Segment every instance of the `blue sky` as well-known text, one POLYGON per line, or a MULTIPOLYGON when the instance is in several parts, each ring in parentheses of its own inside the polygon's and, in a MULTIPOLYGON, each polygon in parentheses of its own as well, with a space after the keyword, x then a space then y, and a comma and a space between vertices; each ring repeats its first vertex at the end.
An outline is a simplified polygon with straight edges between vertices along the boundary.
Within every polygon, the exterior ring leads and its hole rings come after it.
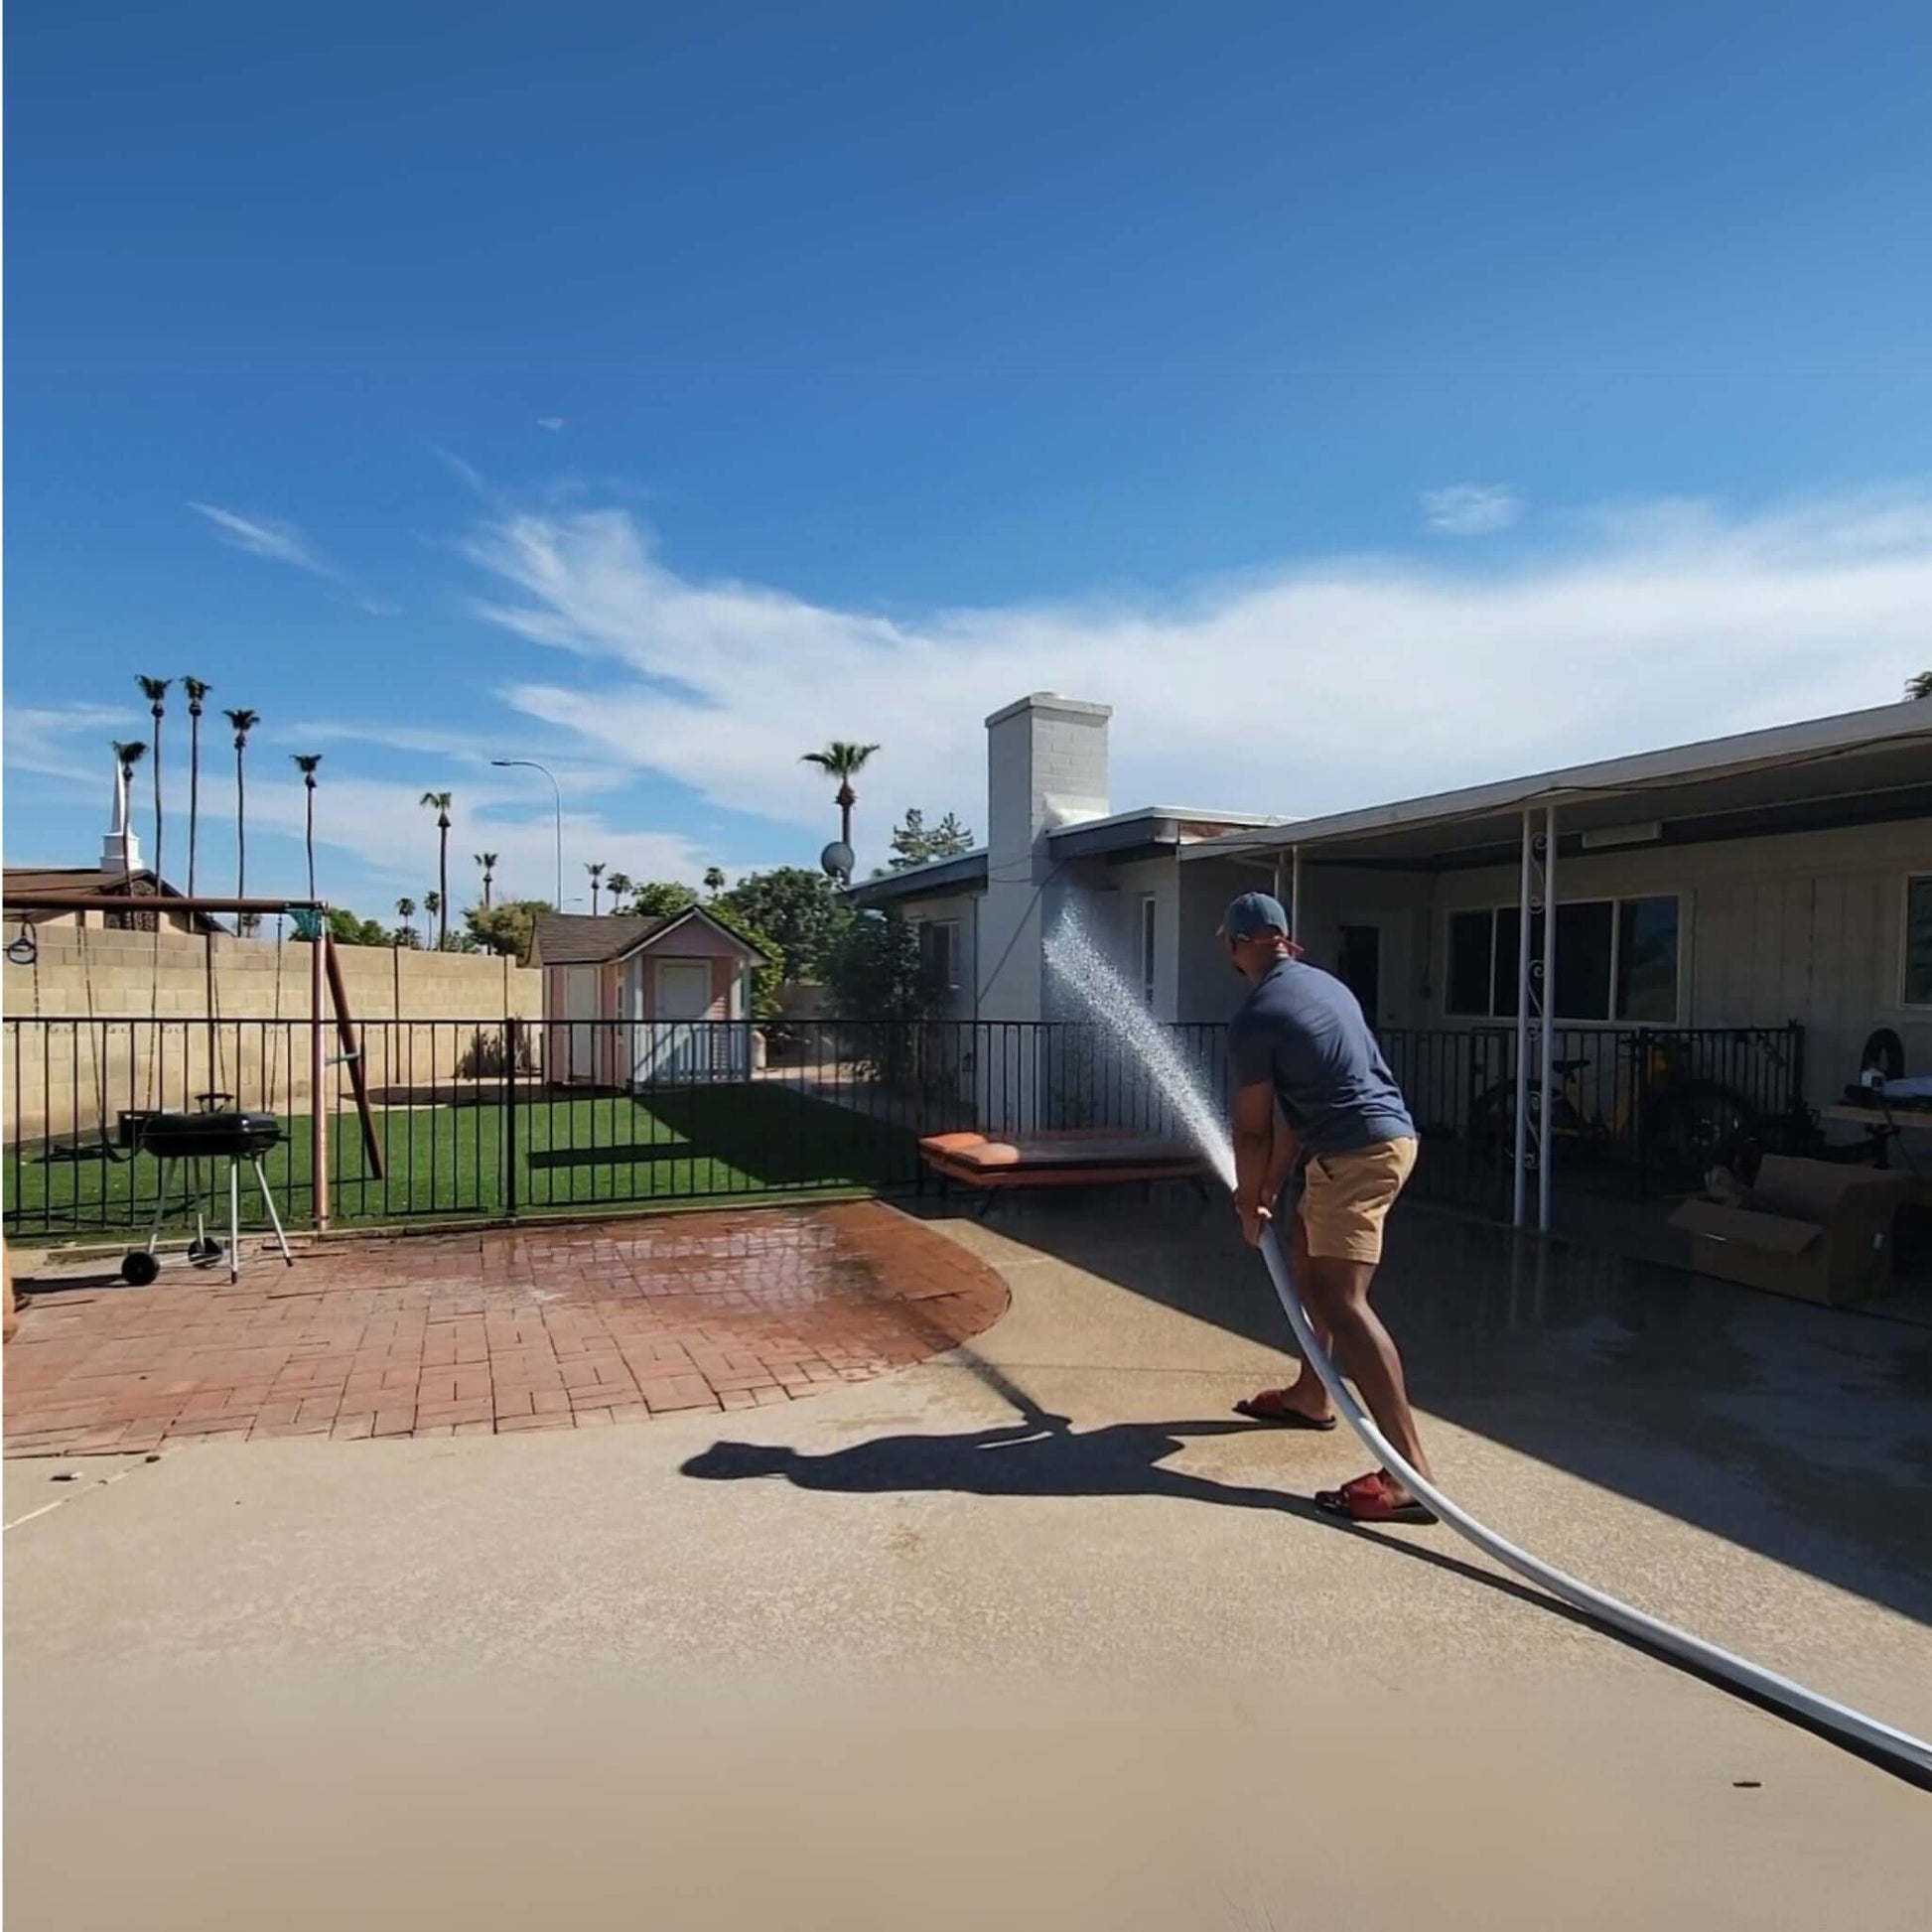
POLYGON ((835 816, 798 753, 834 734, 882 742, 859 812, 868 862, 906 803, 984 823, 981 717, 1022 690, 1052 687, 1117 705, 1115 798, 1297 813, 1890 698, 1932 652, 1932 474, 1928 470, 1932 18, 1923 6, 527 6, 140 7, 29 0, 7 22, 7 859, 82 863, 98 849, 109 736, 147 736, 133 675, 195 673, 265 718, 250 753, 250 885, 300 885, 293 751, 322 751, 322 889, 368 910, 433 884, 434 828, 416 793, 455 790, 459 851, 501 850, 511 891, 549 891, 548 790, 487 758, 542 757, 565 778, 573 894, 591 858, 645 877, 813 859, 835 816))

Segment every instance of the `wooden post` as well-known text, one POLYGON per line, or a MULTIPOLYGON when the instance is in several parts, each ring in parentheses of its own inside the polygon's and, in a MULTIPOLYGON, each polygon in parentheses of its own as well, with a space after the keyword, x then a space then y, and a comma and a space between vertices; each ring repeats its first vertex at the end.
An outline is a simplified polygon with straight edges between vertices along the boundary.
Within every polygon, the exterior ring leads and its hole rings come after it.
POLYGON ((326 1091, 327 1066, 325 1015, 327 927, 311 943, 311 1035, 312 1128, 311 1173, 314 1226, 318 1233, 326 1232, 329 1216, 328 1110, 326 1091))
POLYGON ((350 1083, 358 1114, 366 1163, 371 1178, 384 1178, 384 1155, 374 1124, 361 1045, 351 1014, 343 969, 332 939, 320 941, 324 948, 328 981, 334 1007, 340 1049, 349 1069, 350 1083))

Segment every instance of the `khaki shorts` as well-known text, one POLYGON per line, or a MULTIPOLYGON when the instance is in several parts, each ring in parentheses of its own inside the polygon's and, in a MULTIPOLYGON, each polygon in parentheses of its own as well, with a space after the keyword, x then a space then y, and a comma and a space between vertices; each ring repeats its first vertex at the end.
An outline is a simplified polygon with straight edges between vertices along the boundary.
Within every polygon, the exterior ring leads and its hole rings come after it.
POLYGON ((1414 1168, 1419 1144, 1410 1136, 1355 1150, 1311 1159, 1306 1166, 1300 1209, 1310 1256, 1373 1264, 1381 1261, 1385 1218, 1414 1168))

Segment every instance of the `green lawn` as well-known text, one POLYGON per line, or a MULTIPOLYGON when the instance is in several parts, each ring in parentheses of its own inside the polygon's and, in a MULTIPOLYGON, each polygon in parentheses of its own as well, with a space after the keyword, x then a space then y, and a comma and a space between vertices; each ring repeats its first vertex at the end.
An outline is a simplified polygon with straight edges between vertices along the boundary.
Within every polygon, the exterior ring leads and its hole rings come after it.
MULTIPOLYGON (((519 1212, 607 1203, 692 1200, 876 1187, 903 1183, 916 1175, 915 1149, 907 1131, 774 1083, 665 1089, 647 1096, 521 1096, 515 1111, 514 1205, 519 1212)), ((335 1221, 380 1223, 427 1216, 501 1215, 509 1204, 504 1183, 504 1110, 500 1103, 380 1110, 376 1116, 386 1155, 383 1179, 370 1175, 354 1112, 336 1113, 330 1128, 335 1221)), ((149 1156, 109 1163, 90 1142, 78 1148, 42 1142, 5 1150, 6 1226, 14 1235, 63 1234, 143 1224, 153 1212, 160 1168, 149 1156)), ((284 1119, 288 1137, 264 1162, 285 1222, 297 1227, 313 1220, 310 1173, 311 1124, 307 1114, 284 1119)), ((264 1222, 251 1178, 244 1182, 243 1213, 252 1223, 264 1222)))

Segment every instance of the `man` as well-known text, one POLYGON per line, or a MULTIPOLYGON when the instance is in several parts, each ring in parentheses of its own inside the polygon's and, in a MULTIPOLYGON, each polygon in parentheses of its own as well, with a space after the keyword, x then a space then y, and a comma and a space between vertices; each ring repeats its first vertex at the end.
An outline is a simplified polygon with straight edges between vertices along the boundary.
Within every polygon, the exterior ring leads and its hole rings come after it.
MULTIPOLYGON (((1341 981, 1302 961, 1278 898, 1248 892, 1229 905, 1221 930, 1234 967, 1254 988, 1230 1027, 1238 1208, 1247 1241, 1258 1244, 1290 1176, 1299 1171, 1304 1186, 1288 1237, 1293 1275, 1315 1334, 1355 1387, 1386 1439, 1424 1476, 1433 1476, 1415 1427, 1397 1348, 1370 1306, 1370 1289, 1382 1252, 1383 1224, 1417 1158, 1417 1130, 1360 1007, 1341 981)), ((1320 1508, 1359 1522, 1434 1521, 1433 1515, 1388 1470, 1376 1470, 1315 1498, 1320 1508)), ((1293 1385, 1264 1391, 1236 1407, 1255 1420, 1323 1431, 1336 1427, 1333 1405, 1316 1376, 1306 1365, 1293 1385)))

